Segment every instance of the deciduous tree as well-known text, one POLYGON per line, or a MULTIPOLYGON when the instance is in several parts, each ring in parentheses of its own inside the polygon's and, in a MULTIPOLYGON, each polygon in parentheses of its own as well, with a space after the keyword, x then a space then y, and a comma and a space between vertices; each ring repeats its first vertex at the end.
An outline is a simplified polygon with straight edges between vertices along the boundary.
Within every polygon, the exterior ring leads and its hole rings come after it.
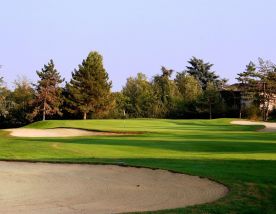
POLYGON ((276 65, 270 61, 259 58, 257 67, 252 61, 246 66, 246 70, 242 73, 238 74, 238 78, 236 79, 240 82, 241 90, 246 96, 243 97, 243 99, 247 99, 254 103, 256 98, 261 105, 263 119, 265 122, 268 118, 270 103, 276 99, 275 93, 276 95, 276 65))
POLYGON ((194 76, 190 75, 185 72, 180 72, 182 73, 177 73, 175 80, 175 82, 182 97, 184 102, 189 103, 197 100, 198 98, 202 93, 202 89, 199 82, 194 76))
POLYGON ((162 73, 163 74, 154 76, 152 82, 154 93, 155 99, 154 97, 155 102, 153 108, 153 116, 156 117, 166 117, 170 112, 174 110, 179 99, 180 99, 180 95, 176 85, 174 81, 170 79, 173 72, 173 70, 169 69, 166 68, 162 66, 161 69, 162 73))
POLYGON ((136 78, 131 77, 127 79, 127 83, 126 84, 122 91, 122 93, 125 97, 126 103, 125 109, 128 115, 132 117, 151 117, 151 108, 154 101, 153 102, 154 93, 153 95, 153 90, 151 85, 148 81, 146 75, 142 73, 138 73, 136 78))
POLYGON ((7 101, 6 99, 8 95, 8 89, 5 87, 3 77, 0 77, 0 117, 5 117, 7 116, 9 112, 8 110, 7 101))
POLYGON ((14 83, 15 88, 14 89, 11 93, 11 98, 14 104, 14 108, 12 114, 14 122, 12 122, 13 124, 18 125, 23 125, 27 124, 29 120, 28 119, 29 114, 32 112, 32 103, 35 97, 35 92, 31 84, 26 77, 22 76, 24 77, 19 77, 14 83))
POLYGON ((207 110, 209 114, 209 119, 213 119, 213 115, 214 109, 218 109, 219 105, 221 108, 222 101, 219 90, 214 82, 209 82, 208 81, 207 86, 202 95, 200 102, 201 109, 204 111, 207 110))

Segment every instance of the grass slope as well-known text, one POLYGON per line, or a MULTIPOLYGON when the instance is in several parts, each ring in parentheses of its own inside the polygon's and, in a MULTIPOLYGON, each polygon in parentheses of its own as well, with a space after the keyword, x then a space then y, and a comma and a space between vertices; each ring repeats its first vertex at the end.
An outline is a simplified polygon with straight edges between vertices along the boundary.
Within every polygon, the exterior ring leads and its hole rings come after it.
POLYGON ((135 120, 112 120, 66 121, 55 121, 37 122, 26 127, 29 128, 43 128, 70 127, 95 130, 112 131, 142 131, 146 134, 131 136, 105 136, 62 138, 19 138, 9 137, 6 132, 0 131, 0 159, 5 160, 23 160, 57 162, 90 163, 101 163, 122 164, 165 169, 207 177, 227 185, 231 191, 226 197, 214 203, 173 210, 161 211, 157 213, 276 213, 276 133, 268 133, 254 132, 259 126, 247 126, 229 125, 230 119, 202 120, 172 120, 139 119, 135 120))

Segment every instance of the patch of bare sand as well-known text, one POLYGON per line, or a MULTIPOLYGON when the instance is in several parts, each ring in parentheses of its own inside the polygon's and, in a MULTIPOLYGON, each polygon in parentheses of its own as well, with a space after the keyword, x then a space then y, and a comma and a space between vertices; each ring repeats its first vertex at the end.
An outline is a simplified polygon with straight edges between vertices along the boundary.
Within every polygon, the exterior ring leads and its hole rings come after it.
POLYGON ((19 214, 32 214, 36 213, 45 214, 68 214, 115 213, 141 211, 149 211, 181 207, 212 202, 226 195, 228 190, 225 186, 207 179, 197 177, 183 174, 173 173, 163 170, 154 170, 142 168, 126 167, 107 165, 54 164, 38 163, 10 162, 0 162, 0 213, 19 214))
POLYGON ((85 136, 97 136, 116 135, 125 135, 129 133, 126 133, 106 132, 101 132, 85 130, 80 129, 68 128, 61 128, 45 129, 41 129, 23 128, 18 128, 14 129, 6 129, 6 131, 9 131, 11 136, 20 137, 66 137, 85 136))
POLYGON ((243 120, 239 120, 241 121, 232 121, 231 124, 240 125, 262 125, 266 127, 257 131, 261 132, 276 132, 276 123, 266 122, 255 122, 243 120))

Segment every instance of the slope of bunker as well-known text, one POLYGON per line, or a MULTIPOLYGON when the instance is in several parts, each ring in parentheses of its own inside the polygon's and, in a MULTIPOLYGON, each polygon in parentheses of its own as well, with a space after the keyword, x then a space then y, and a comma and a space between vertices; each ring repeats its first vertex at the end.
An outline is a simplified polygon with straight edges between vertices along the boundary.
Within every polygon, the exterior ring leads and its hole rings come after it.
POLYGON ((15 213, 26 214, 38 213, 43 214, 53 214, 94 213, 114 213, 140 211, 149 211, 181 207, 192 205, 205 203, 214 201, 226 195, 228 190, 225 186, 204 178, 182 174, 174 173, 163 170, 156 170, 141 168, 113 166, 114 165, 91 165, 69 164, 26 163, 22 162, 0 162, 0 213, 4 213, 15 214, 15 213))
POLYGON ((243 120, 239 120, 241 121, 232 121, 231 124, 240 125, 262 125, 266 127, 257 131, 261 132, 276 132, 276 123, 266 122, 255 122, 243 120))
POLYGON ((13 129, 7 129, 4 131, 9 131, 11 136, 20 137, 67 137, 86 136, 101 136, 112 135, 110 136, 119 135, 124 135, 135 134, 133 133, 126 133, 114 132, 110 132, 92 131, 79 129, 71 128, 62 128, 42 129, 22 128, 17 128, 13 129))

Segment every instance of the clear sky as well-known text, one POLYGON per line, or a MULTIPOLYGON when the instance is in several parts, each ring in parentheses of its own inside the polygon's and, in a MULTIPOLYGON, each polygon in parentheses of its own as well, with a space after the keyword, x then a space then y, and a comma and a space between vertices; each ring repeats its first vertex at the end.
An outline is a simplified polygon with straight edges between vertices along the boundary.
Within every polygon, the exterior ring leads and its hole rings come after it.
POLYGON ((26 75, 32 82, 37 79, 35 71, 39 69, 52 58, 61 74, 69 81, 72 70, 88 55, 89 51, 97 50, 103 55, 105 67, 113 83, 113 91, 120 90, 125 83, 127 77, 132 76, 139 72, 143 72, 149 77, 159 73, 162 65, 178 71, 183 70, 192 56, 196 56, 214 64, 214 70, 222 77, 228 78, 233 83, 237 73, 241 72, 250 60, 256 61, 259 56, 276 62, 276 0, 96 0, 0 0, 0 62, 3 66, 0 72, 10 87, 17 75, 26 75))

